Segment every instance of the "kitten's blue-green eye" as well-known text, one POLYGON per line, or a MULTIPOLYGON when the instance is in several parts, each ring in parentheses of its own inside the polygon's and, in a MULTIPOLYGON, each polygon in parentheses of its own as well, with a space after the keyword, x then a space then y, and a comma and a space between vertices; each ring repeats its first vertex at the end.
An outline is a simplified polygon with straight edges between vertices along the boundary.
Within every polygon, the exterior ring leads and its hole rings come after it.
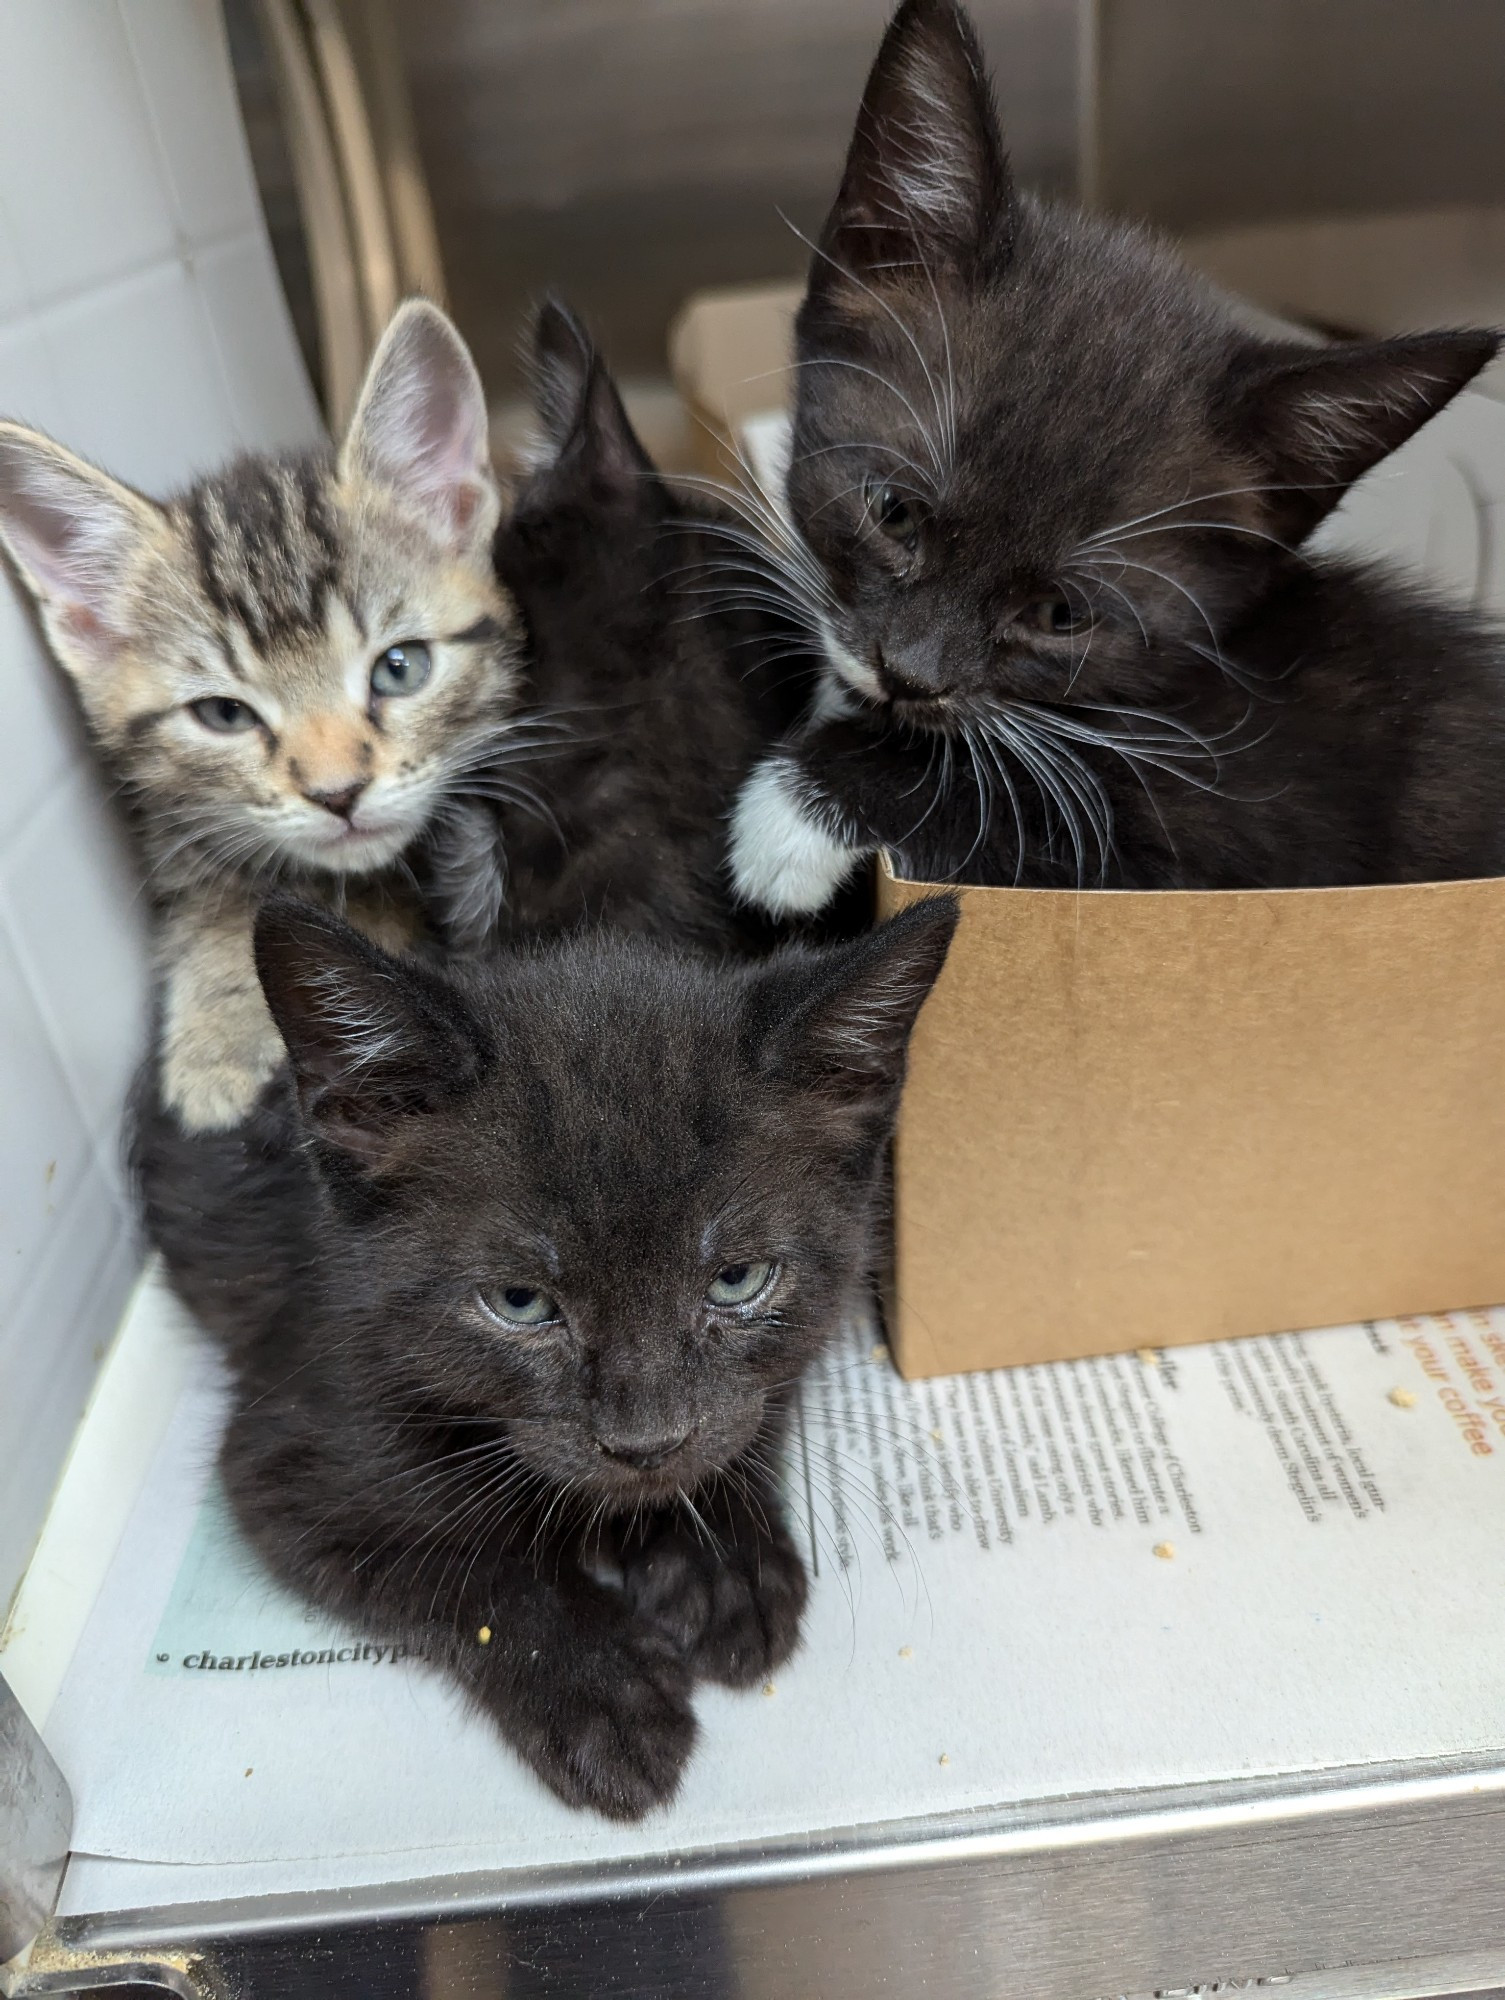
POLYGON ((557 1303, 552 1297, 538 1289, 521 1284, 508 1283, 477 1290, 476 1297, 483 1311, 501 1326, 514 1329, 536 1329, 556 1323, 561 1316, 557 1303))
POLYGON ((397 697, 414 694, 429 679, 432 669, 430 649, 423 641, 402 641, 387 649, 372 667, 370 684, 373 695, 384 697, 397 697))
POLYGON ((769 1287, 778 1267, 770 1260, 759 1260, 728 1265, 718 1272, 707 1291, 707 1300, 715 1306, 737 1306, 751 1302, 769 1287))
POLYGON ((256 711, 248 704, 230 697, 214 696, 197 700, 189 704, 190 711, 201 725, 212 732, 222 734, 243 733, 260 727, 260 719, 256 711))

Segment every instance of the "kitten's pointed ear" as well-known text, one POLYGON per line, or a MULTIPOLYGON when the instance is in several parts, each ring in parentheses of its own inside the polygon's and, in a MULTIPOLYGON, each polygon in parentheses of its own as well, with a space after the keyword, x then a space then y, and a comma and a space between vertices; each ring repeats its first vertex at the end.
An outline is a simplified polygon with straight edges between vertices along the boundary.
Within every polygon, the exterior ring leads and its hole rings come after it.
POLYGON ((535 407, 554 465, 568 465, 617 487, 631 489, 656 471, 631 425, 615 384, 584 326, 566 306, 551 297, 542 304, 534 321, 531 366, 535 407))
POLYGON ((490 457, 488 412, 483 387, 467 346, 448 317, 430 302, 417 297, 400 305, 377 346, 339 456, 340 479, 362 478, 386 488, 421 519, 444 545, 467 552, 488 543, 500 513, 500 496, 490 457))
POLYGON ((474 1085, 490 1055, 484 1030, 449 981, 416 961, 393 958, 330 913, 293 898, 270 898, 257 915, 254 937, 256 964, 265 996, 288 1050, 305 1119, 316 1139, 370 1174, 398 1165, 404 1122, 436 1110, 474 1085))
POLYGON ((765 975, 774 988, 774 1017, 766 1032, 762 1058, 767 1067, 800 1083, 834 1104, 866 1110, 891 1109, 905 1072, 908 1043, 918 1014, 943 966, 959 919, 957 898, 940 895, 917 903, 864 936, 804 957, 793 979, 775 957, 765 975))
POLYGON ((36 432, 14 423, 0 423, 0 540, 39 606, 53 647, 63 665, 81 681, 111 662, 128 636, 126 584, 134 562, 165 533, 165 516, 154 504, 36 432))
POLYGON ((1007 258, 1013 189, 996 113, 975 33, 966 12, 952 0, 904 0, 888 30, 868 80, 838 197, 823 231, 820 262, 812 274, 812 289, 839 282, 838 265, 869 284, 908 270, 923 281, 923 271, 973 273, 984 263, 1007 258))
POLYGON ((1234 426, 1238 443, 1266 467, 1271 486, 1265 503, 1281 537, 1295 546, 1339 503, 1351 484, 1405 442, 1470 382, 1501 348, 1501 334, 1487 329, 1414 334, 1386 340, 1256 354, 1237 362, 1233 381, 1234 426))

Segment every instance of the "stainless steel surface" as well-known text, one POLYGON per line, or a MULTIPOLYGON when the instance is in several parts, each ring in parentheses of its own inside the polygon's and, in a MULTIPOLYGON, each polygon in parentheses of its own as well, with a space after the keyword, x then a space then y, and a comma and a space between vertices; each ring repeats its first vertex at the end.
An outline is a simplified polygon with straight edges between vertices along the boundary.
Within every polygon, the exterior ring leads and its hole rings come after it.
POLYGON ((608 1870, 468 1877, 228 1905, 129 1912, 63 1922, 59 1939, 78 1949, 193 1949, 219 1969, 227 1995, 352 1996, 676 1995, 692 2000, 865 2000, 873 1994, 933 1993, 947 2000, 1108 2000, 1109 1996, 1292 1987, 1291 2000, 1375 2000, 1479 1990, 1505 1979, 1505 1771, 1347 1772, 1296 1793, 1273 1782, 1222 1786, 1194 1795, 1127 1795, 943 1823, 868 1829, 811 1846, 729 1852, 608 1870), (1499 1939, 1498 1950, 1470 1959, 1468 1986, 1445 1963, 1499 1939), (1445 1962, 1426 1978, 1383 1971, 1425 1959, 1445 1962))
POLYGON ((53 1909, 66 1862, 73 1819, 72 1801, 65 1779, 5 1682, 0 1677, 0 1963, 16 1955, 34 1938, 53 1909))
POLYGON ((216 1975, 203 1961, 173 1961, 125 1954, 114 1957, 70 1950, 44 1935, 25 1970, 8 1986, 0 1971, 0 1993, 12 2000, 22 1997, 109 1994, 127 2000, 129 1995, 170 1994, 178 2000, 220 2000, 225 1992, 216 1975))

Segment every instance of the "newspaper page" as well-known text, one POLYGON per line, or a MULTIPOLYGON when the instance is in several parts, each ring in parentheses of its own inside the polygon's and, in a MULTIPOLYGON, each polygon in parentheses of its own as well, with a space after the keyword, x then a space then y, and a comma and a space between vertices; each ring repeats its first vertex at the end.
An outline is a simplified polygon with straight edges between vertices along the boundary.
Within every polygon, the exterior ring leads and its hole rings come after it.
POLYGON ((381 1855, 404 1875, 451 1865, 510 1867, 677 1852, 939 1813, 1339 1767, 1497 1757, 1505 1745, 1505 1653, 1495 1576, 1505 1500, 1505 1312, 1497 1310, 904 1383, 869 1329, 856 1329, 805 1379, 787 1449, 787 1502, 814 1584, 801 1652, 760 1691, 699 1690, 701 1739, 678 1801, 634 1829, 611 1826, 558 1804, 443 1682, 376 1635, 346 1632, 272 1586, 232 1527, 212 1471, 225 1394, 209 1359, 182 1398, 46 1730, 78 1801, 77 1850, 136 1861, 259 1864, 345 1856, 363 1880, 381 1855))

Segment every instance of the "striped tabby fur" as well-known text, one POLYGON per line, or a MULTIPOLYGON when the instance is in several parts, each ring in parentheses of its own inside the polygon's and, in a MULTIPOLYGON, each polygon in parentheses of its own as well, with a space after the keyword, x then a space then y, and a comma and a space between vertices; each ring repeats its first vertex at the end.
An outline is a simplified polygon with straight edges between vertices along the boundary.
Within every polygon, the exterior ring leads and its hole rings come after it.
POLYGON ((416 300, 399 310, 381 344, 339 453, 245 457, 163 505, 146 499, 24 426, 0 423, 0 539, 36 600, 54 653, 74 681, 93 737, 130 807, 143 845, 158 928, 164 1093, 188 1129, 227 1127, 245 1115, 282 1052, 253 971, 250 940, 254 906, 274 882, 341 904, 386 942, 400 942, 402 858, 467 771, 493 755, 517 699, 518 617, 493 574, 489 550, 501 503, 489 461, 484 393, 460 336, 438 308, 416 300))

